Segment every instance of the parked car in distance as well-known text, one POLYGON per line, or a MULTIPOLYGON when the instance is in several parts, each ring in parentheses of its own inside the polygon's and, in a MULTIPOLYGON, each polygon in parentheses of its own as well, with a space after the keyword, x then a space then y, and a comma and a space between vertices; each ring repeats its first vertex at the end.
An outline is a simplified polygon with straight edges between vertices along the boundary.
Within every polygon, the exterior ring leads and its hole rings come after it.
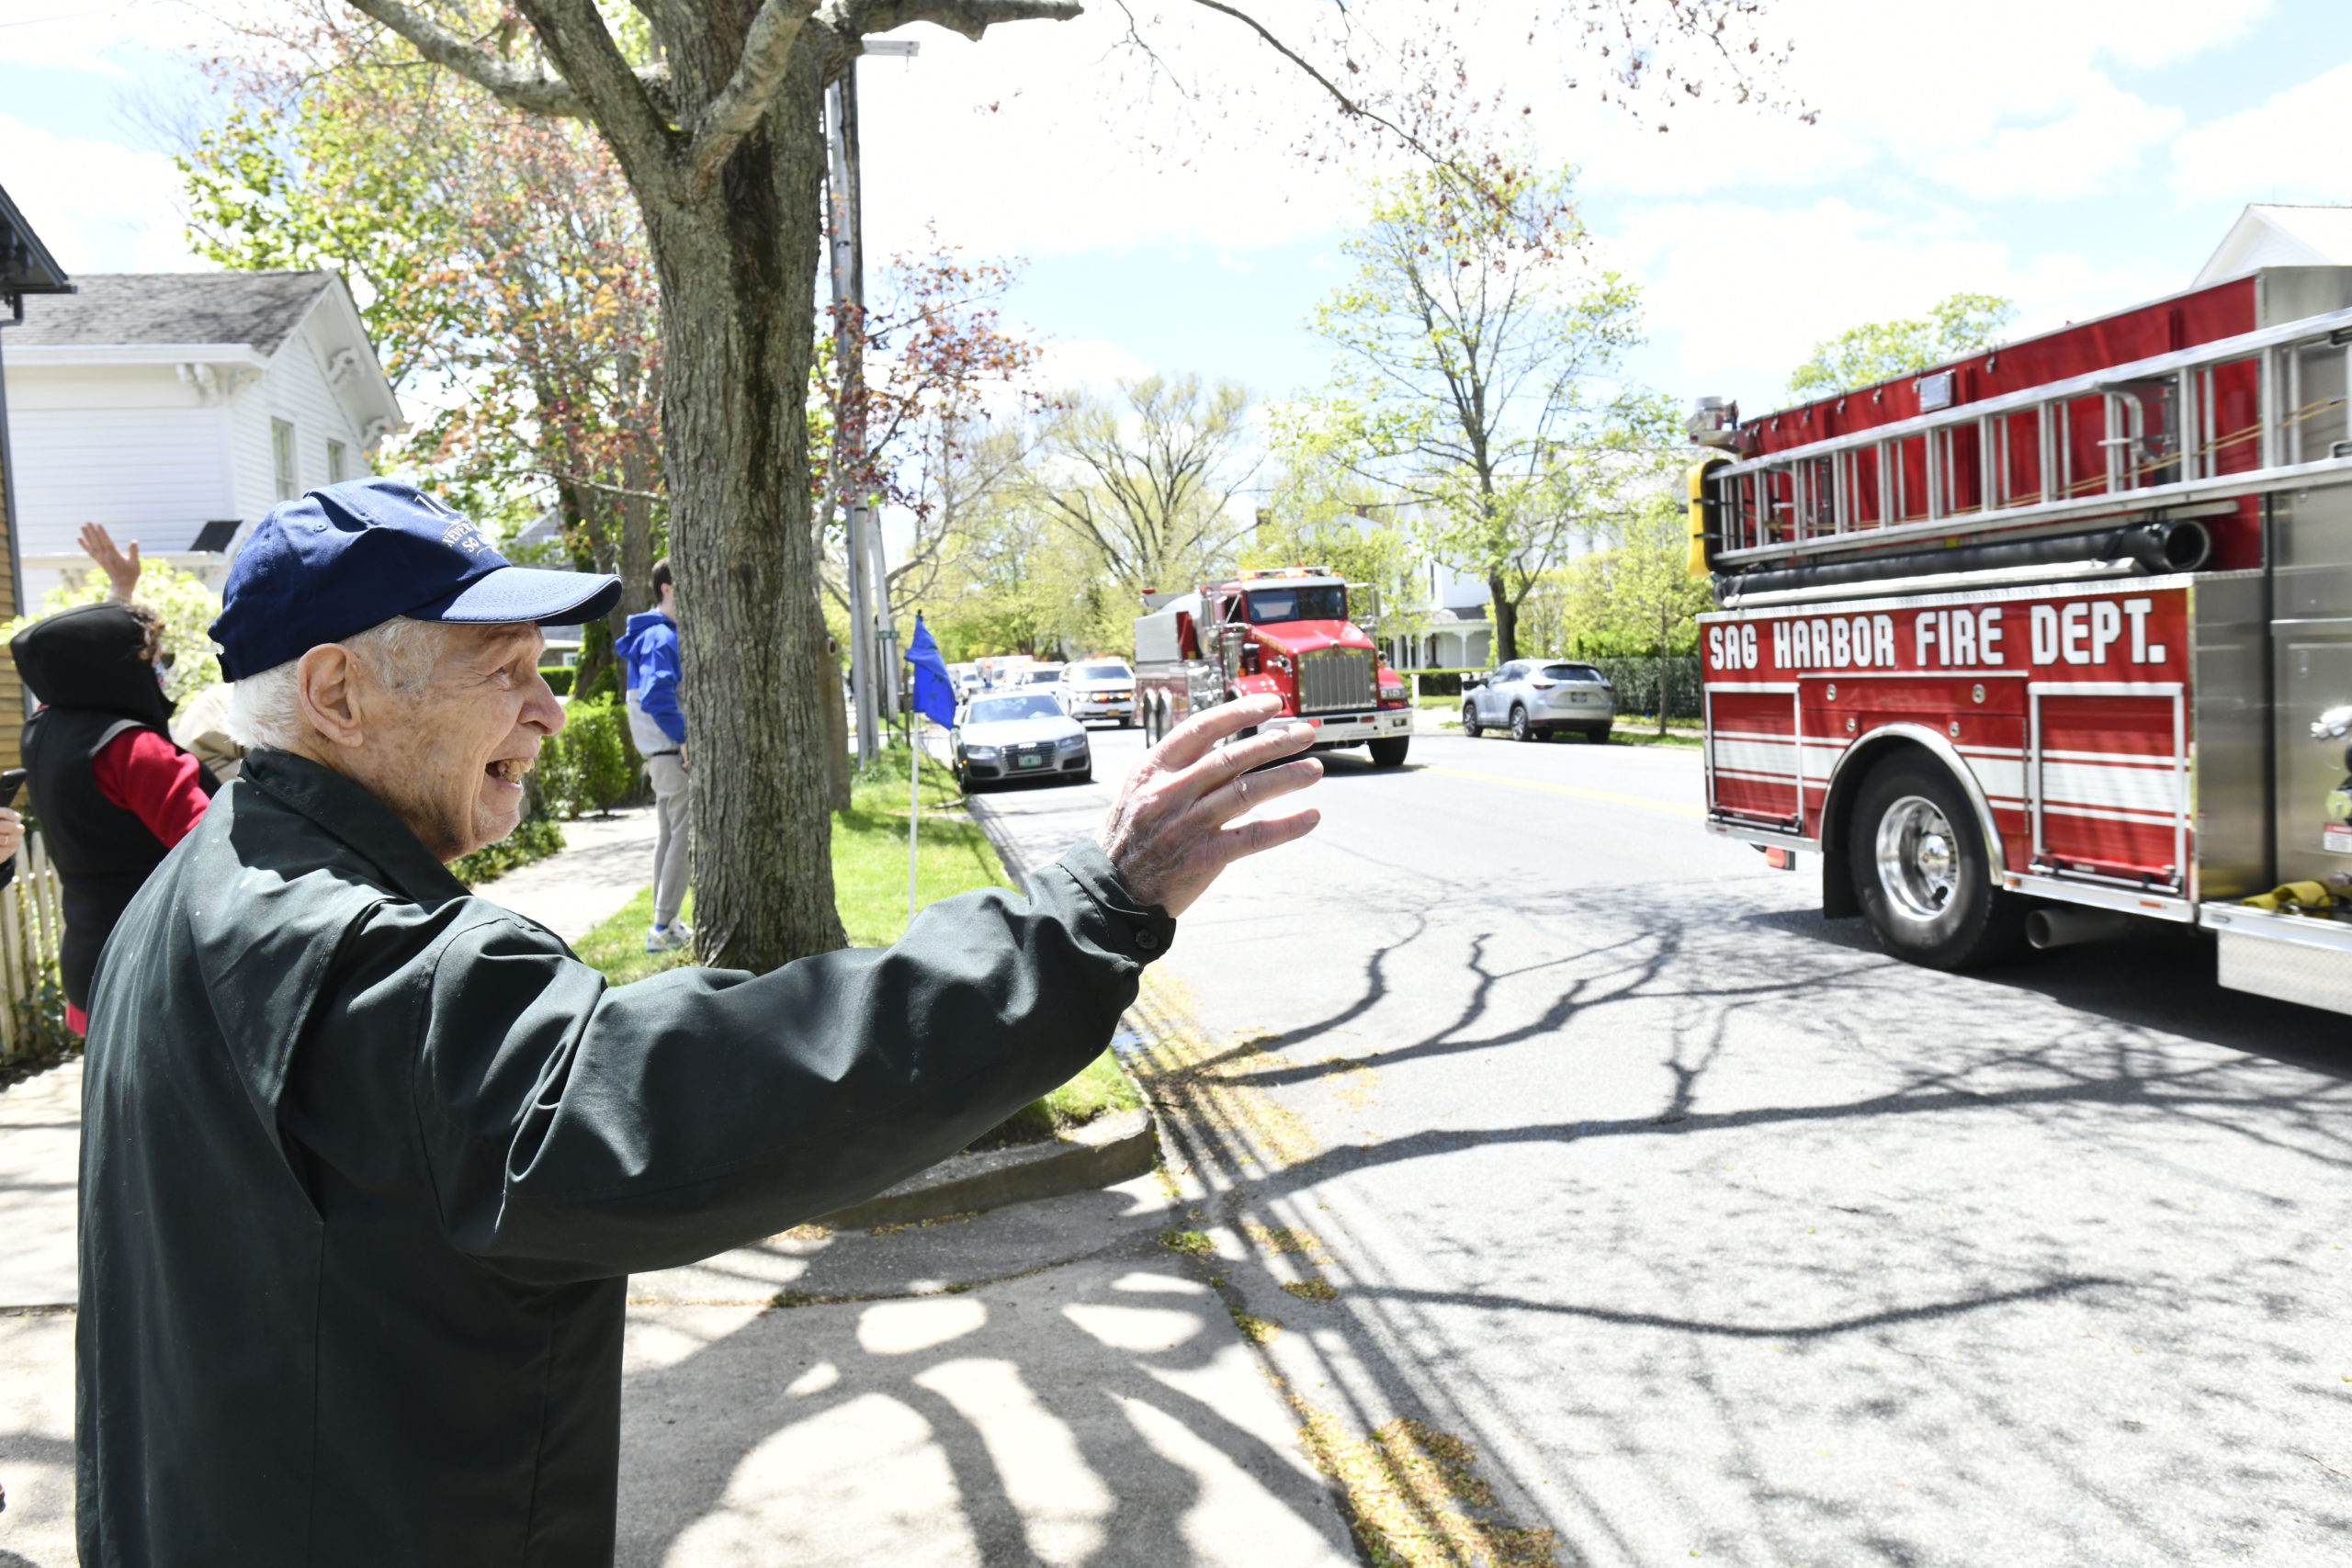
POLYGON ((1061 677, 1067 710, 1081 722, 1091 719, 1114 719, 1123 729, 1136 723, 1135 671, 1122 660, 1106 659, 1075 662, 1066 667, 1061 677))
POLYGON ((1091 747, 1083 726, 1065 711, 1058 698, 1049 690, 1032 689, 978 695, 959 711, 950 737, 951 762, 960 785, 967 791, 1002 781, 1051 777, 1082 784, 1091 778, 1091 747))
POLYGON ((1465 681, 1463 716, 1464 735, 1476 739, 1487 728, 1505 729, 1515 740, 1536 740, 1555 733, 1581 733, 1589 741, 1607 742, 1613 724, 1614 691, 1607 678, 1590 665, 1564 660, 1521 660, 1508 662, 1482 680, 1465 681))

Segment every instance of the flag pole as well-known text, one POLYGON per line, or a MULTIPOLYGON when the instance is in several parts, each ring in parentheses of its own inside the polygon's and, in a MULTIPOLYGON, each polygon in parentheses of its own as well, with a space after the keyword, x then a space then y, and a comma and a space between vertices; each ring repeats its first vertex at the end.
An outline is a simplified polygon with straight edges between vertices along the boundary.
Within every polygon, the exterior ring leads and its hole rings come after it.
POLYGON ((919 808, 919 786, 921 747, 917 721, 925 716, 911 711, 909 716, 910 763, 909 901, 908 919, 910 924, 916 913, 917 884, 917 848, 919 808))

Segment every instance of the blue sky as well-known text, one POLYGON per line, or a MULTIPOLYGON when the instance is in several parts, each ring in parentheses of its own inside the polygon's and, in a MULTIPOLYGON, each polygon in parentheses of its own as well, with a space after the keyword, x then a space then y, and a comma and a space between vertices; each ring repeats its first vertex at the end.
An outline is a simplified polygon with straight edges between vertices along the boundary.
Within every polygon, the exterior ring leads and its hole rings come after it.
MULTIPOLYGON (((1915 312, 1956 288, 2014 296, 2028 331, 2185 287, 2243 204, 2263 200, 2352 202, 2352 162, 2341 154, 2343 105, 2352 102, 2352 38, 2343 0, 1976 0, 1963 8, 1909 0, 1782 0, 1776 23, 1797 45, 1783 87, 1819 113, 1815 126, 1757 109, 1681 117, 1663 137, 1560 85, 1524 54, 1473 38, 1473 57, 1526 102, 1544 156, 1578 163, 1595 254, 1644 284, 1651 334, 1634 373, 1681 397, 1718 391, 1766 408, 1810 344, 1859 321, 1915 312)), ((1278 396, 1317 381, 1325 358, 1302 321, 1340 274, 1335 244, 1355 205, 1354 179, 1284 152, 1290 130, 1320 108, 1280 82, 1210 103, 1197 126, 1143 115, 1137 77, 1106 63, 1110 20, 1002 28, 979 45, 924 28, 921 58, 865 66, 870 243, 876 254, 920 243, 926 223, 980 255, 1023 255, 1029 265, 1011 313, 1050 341, 1058 375, 1099 381, 1148 369, 1193 370, 1278 396)), ((206 96, 192 62, 218 26, 215 10, 163 0, 0 0, 0 177, 71 269, 114 270, 190 265, 178 239, 175 178, 148 124, 157 110, 202 113, 206 96)), ((1229 32, 1196 27, 1174 38, 1178 55, 1237 83, 1270 83, 1261 54, 1229 32)), ((1481 17, 1507 23, 1528 9, 1490 0, 1481 17)), ((1269 0, 1270 16, 1308 1, 1269 0)))

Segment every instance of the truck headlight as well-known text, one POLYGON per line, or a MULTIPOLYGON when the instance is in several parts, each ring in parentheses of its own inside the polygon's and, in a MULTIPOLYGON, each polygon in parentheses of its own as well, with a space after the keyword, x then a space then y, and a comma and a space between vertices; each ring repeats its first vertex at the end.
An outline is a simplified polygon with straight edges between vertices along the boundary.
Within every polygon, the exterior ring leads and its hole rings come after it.
POLYGON ((1406 694, 1404 686, 1400 683, 1396 684, 1383 683, 1378 690, 1382 701, 1402 701, 1406 694))

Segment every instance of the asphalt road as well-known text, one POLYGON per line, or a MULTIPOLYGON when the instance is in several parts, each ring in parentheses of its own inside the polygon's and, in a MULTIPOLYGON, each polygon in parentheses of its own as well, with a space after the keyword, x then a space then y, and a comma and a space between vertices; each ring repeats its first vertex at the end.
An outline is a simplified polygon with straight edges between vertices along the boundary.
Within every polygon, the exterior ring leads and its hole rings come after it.
MULTIPOLYGON (((1219 1213, 1313 1229, 1340 1299, 1322 1307, 1281 1297, 1283 1370, 1362 1431, 1405 1413, 1470 1439, 1509 1514, 1557 1530, 1561 1563, 2340 1564, 2352 1560, 2352 1021, 2222 991, 2195 937, 2158 932, 1956 977, 1907 967, 1878 954, 1861 923, 1819 918, 1816 869, 1773 873, 1754 852, 1703 833, 1696 752, 1420 735, 1402 773, 1333 759, 1314 839, 1236 868, 1185 920, 1165 968, 1213 1037, 1257 1043, 1250 1082, 1309 1132, 1282 1157, 1238 1167, 1219 1213)), ((1030 858, 1043 861, 1091 826, 1141 740, 1098 731, 1097 785, 989 796, 1030 858)))

